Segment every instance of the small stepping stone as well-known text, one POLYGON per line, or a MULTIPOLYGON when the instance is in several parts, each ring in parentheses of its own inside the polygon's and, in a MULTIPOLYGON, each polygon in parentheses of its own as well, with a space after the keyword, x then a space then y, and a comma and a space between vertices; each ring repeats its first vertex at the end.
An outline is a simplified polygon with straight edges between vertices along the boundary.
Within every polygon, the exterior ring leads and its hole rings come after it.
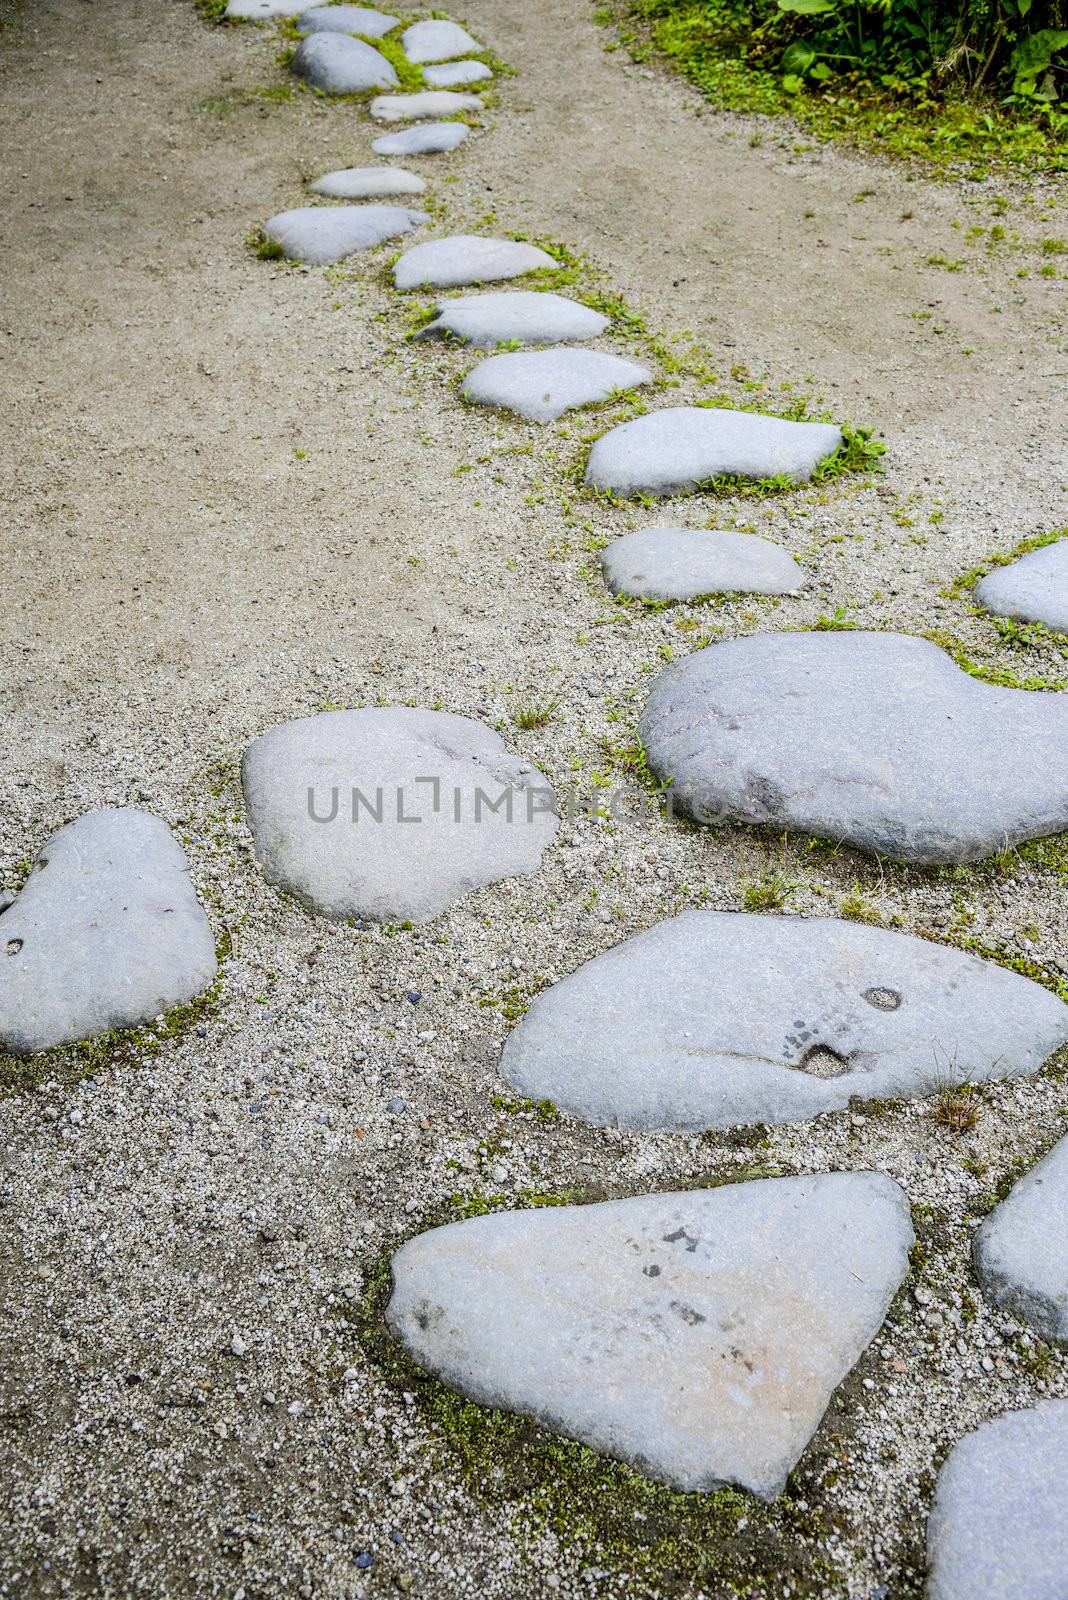
POLYGON ((318 179, 310 185, 312 192, 335 199, 360 200, 388 196, 418 193, 425 190, 427 184, 421 177, 402 168, 379 167, 345 169, 329 173, 318 179))
POLYGON ((343 33, 328 31, 318 31, 306 36, 298 46, 290 63, 290 71, 324 93, 341 95, 362 92, 376 88, 391 88, 400 82, 391 63, 372 45, 343 33))
POLYGON ((488 80, 493 76, 490 68, 480 61, 471 60, 426 67, 423 72, 423 78, 430 87, 436 89, 447 89, 470 83, 488 80))
POLYGON ((1068 1347, 1068 1138, 1064 1139, 1028 1174, 1016 1184, 1004 1202, 995 1209, 973 1237, 973 1257, 976 1273, 987 1299, 1018 1316, 1048 1342, 1068 1347))
POLYGON ((407 94, 376 97, 370 104, 370 114, 373 119, 381 121, 399 121, 450 117, 469 111, 480 111, 484 109, 482 100, 476 95, 446 91, 429 91, 407 94))
POLYGON ((1008 565, 995 569, 978 584, 975 593, 980 604, 993 613, 1023 622, 1040 623, 1057 632, 1068 634, 1068 537, 1063 537, 1055 543, 1040 547, 1008 565))
POLYGON ((376 10, 348 4, 314 6, 298 16, 296 26, 299 32, 306 34, 322 31, 346 33, 371 38, 382 37, 398 26, 398 19, 384 14, 376 10))
POLYGON ((1068 1570, 1068 1510, 1064 1493, 1068 1469, 1068 1400, 1050 1400, 1031 1409, 1007 1412, 962 1438, 947 1457, 939 1475, 927 1528, 927 1600, 1064 1600, 1068 1570))
POLYGON ((478 348, 492 349, 502 344, 516 342, 526 345, 549 344, 596 338, 609 326, 609 319, 591 308, 551 292, 521 291, 502 291, 447 300, 437 303, 435 319, 414 335, 416 339, 451 338, 478 348))
MULTIPOLYGON (((692 911, 665 921, 602 954, 536 997, 508 1040, 501 1059, 501 1075, 526 1098, 552 1100, 561 1110, 594 1125, 644 1130, 698 1131, 756 1123, 781 1124, 847 1108, 850 1099, 909 1099, 938 1092, 950 1081, 982 1082, 1032 1074, 1068 1040, 1068 1006, 1043 987, 998 965, 926 940, 842 920, 692 911)), ((1062 1277, 1068 1283, 1068 1228, 1061 1229, 1062 1277)))
POLYGON ((754 413, 715 408, 681 406, 650 413, 613 428, 594 443, 587 466, 586 482, 590 487, 619 494, 666 495, 694 491, 718 477, 771 478, 785 473, 795 481, 806 481, 820 463, 835 452, 843 440, 839 428, 829 424, 787 421, 754 413))
POLYGON ((534 422, 551 422, 569 410, 606 400, 617 393, 649 383, 653 376, 648 369, 627 360, 598 351, 565 348, 550 350, 498 354, 483 361, 466 376, 460 394, 469 401, 511 411, 534 422))
POLYGON ((244 20, 259 20, 282 16, 294 16, 297 7, 292 0, 229 0, 224 15, 228 18, 244 20))
POLYGON ((406 58, 414 64, 441 62, 479 52, 483 48, 464 28, 453 22, 442 20, 428 20, 413 24, 405 30, 401 41, 406 58))
POLYGON ((316 265, 340 260, 403 234, 429 220, 428 213, 387 205, 355 205, 351 206, 312 206, 294 209, 272 217, 264 225, 265 236, 280 246, 285 257, 316 265))
POLYGON ((454 287, 513 278, 535 270, 556 268, 559 264, 548 253, 536 247, 516 241, 460 235, 431 241, 407 250, 394 265, 394 281, 397 289, 454 287))
POLYGON ((746 1182, 703 1191, 656 1194, 598 1204, 497 1213, 440 1227, 409 1240, 392 1259, 394 1289, 386 1313, 387 1326, 418 1364, 481 1406, 518 1412, 686 1491, 709 1491, 731 1483, 769 1499, 778 1495, 817 1427, 834 1390, 875 1334, 906 1271, 913 1235, 906 1198, 896 1182, 874 1171, 746 1182))
POLYGON ((474 889, 506 877, 534 872, 558 825, 554 793, 543 776, 506 750, 498 734, 477 721, 451 714, 395 707, 323 714, 286 723, 259 737, 246 752, 241 776, 256 853, 267 878, 326 918, 425 922, 474 889))
POLYGON ((707 646, 666 671, 655 685, 638 730, 652 770, 665 783, 670 777, 675 805, 698 822, 737 821, 846 842, 871 854, 920 863, 968 862, 1068 827, 1068 695, 990 686, 963 672, 941 649, 924 639, 895 634, 846 631, 762 635, 707 646))
POLYGON ((216 974, 215 945, 208 920, 196 897, 186 855, 162 820, 136 809, 118 808, 92 811, 55 833, 44 845, 21 892, 0 918, 0 1047, 21 1055, 137 1026, 192 1000, 212 984, 216 974))
POLYGON ((377 137, 372 144, 373 153, 384 155, 411 155, 439 153, 454 150, 469 136, 470 130, 466 124, 457 122, 444 122, 417 125, 401 131, 377 137))
POLYGON ((725 531, 708 531, 683 528, 650 527, 620 538, 600 552, 599 558, 610 592, 651 601, 686 601, 717 593, 793 594, 800 591, 807 574, 783 548, 762 537, 725 531))

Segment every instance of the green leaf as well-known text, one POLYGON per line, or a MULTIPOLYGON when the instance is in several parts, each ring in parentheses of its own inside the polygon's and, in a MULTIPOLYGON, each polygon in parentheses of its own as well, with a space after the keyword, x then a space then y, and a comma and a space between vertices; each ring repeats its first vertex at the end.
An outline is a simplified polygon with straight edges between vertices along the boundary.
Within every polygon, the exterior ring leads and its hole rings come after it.
POLYGON ((1033 91, 1035 80, 1050 67, 1054 55, 1068 48, 1068 29, 1044 29, 1029 36, 1018 44, 1012 53, 1011 65, 1015 75, 1013 88, 1016 93, 1028 93, 1033 91))
POLYGON ((812 65, 816 58, 816 52, 807 42, 798 40, 790 44, 785 51, 782 58, 782 68, 785 73, 792 75, 803 75, 812 65))
POLYGON ((802 80, 799 76, 792 74, 786 74, 783 79, 783 87, 788 93, 793 94, 799 93, 803 86, 802 80))
POLYGON ((811 69, 810 74, 811 78, 819 82, 823 82, 832 76, 831 70, 825 62, 821 61, 817 61, 811 69))
POLYGON ((777 0, 778 7, 781 11, 805 15, 812 15, 829 12, 835 9, 834 0, 777 0))

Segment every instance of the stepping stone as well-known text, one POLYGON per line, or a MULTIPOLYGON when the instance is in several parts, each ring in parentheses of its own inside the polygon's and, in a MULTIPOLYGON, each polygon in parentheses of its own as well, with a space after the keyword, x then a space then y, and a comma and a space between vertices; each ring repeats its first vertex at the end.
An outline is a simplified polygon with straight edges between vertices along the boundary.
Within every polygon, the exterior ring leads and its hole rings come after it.
POLYGON ((650 527, 619 538, 600 552, 599 558, 610 592, 656 602, 691 600, 716 593, 796 594, 805 582, 806 573, 785 550, 765 538, 726 531, 713 532, 683 528, 650 527))
POLYGON ((1005 1413, 962 1438, 948 1456, 939 1475, 927 1528, 927 1600, 1064 1600, 1068 1570, 1068 1516, 1064 1485, 1068 1475, 1068 1400, 1050 1400, 1030 1409, 1005 1413))
POLYGON ((391 63, 372 45, 343 33, 320 30, 309 35, 300 42, 290 62, 290 71, 324 93, 342 95, 362 92, 376 88, 391 88, 400 82, 391 63))
POLYGON ((296 22, 297 31, 306 34, 322 31, 346 33, 371 38, 382 37, 398 26, 398 19, 384 14, 376 10, 348 4, 314 6, 299 15, 296 22))
POLYGON ((453 22, 442 20, 428 20, 413 24, 404 31, 401 42, 406 58, 414 64, 441 62, 479 52, 483 48, 464 28, 453 22))
POLYGON ((466 124, 455 122, 443 122, 417 125, 398 132, 380 136, 372 142, 373 153, 384 155, 411 155, 439 153, 454 150, 469 136, 470 130, 466 124))
POLYGON ((555 269, 558 265, 554 258, 537 247, 515 241, 461 235, 428 242, 405 251, 394 266, 394 281, 397 289, 426 288, 445 288, 513 278, 538 269, 555 269))
POLYGON ((192 885, 188 859, 164 822, 138 809, 117 808, 92 811, 52 835, 36 858, 25 886, 0 918, 0 1047, 19 1054, 39 1051, 139 1025, 195 998, 215 981, 216 957, 212 931, 192 885))
POLYGON ((871 854, 920 863, 967 862, 1068 827, 1068 695, 990 686, 963 672, 934 643, 902 634, 850 632, 768 634, 711 645, 665 671, 655 685, 638 730, 652 771, 671 786, 675 805, 699 822, 737 821, 846 842, 871 854))
POLYGON ((465 84, 488 80, 493 76, 490 68, 480 61, 472 60, 425 67, 422 77, 431 88, 446 89, 465 84))
POLYGON ((511 411, 534 422, 551 422, 569 410, 606 400, 616 393, 649 383, 653 376, 648 369, 627 360, 598 351, 565 348, 550 350, 498 354, 483 361, 466 376, 460 394, 469 401, 511 411))
POLYGON ((451 338, 478 348, 492 349, 502 344, 516 342, 526 345, 548 344, 596 338, 609 326, 609 319, 589 307, 551 292, 523 291, 502 291, 441 301, 437 305, 435 319, 415 334, 415 339, 451 338))
POLYGON ((330 713, 288 722, 256 739, 244 756, 242 779, 256 853, 266 877, 327 918, 425 922, 474 889, 513 875, 534 872, 558 825, 554 793, 542 775, 509 753, 496 732, 471 719, 444 713, 395 707, 330 713))
POLYGON ((351 206, 312 206, 294 209, 274 216, 264 224, 264 233, 268 238, 280 245, 285 256, 312 264, 322 264, 339 260, 403 234, 429 220, 427 213, 389 205, 355 205, 351 206))
POLYGON ((373 119, 381 121, 399 121, 450 117, 469 111, 480 111, 484 109, 482 100, 476 95, 446 91, 429 91, 406 94, 376 97, 370 104, 370 114, 373 119))
POLYGON ((711 1190, 656 1194, 598 1204, 497 1213, 440 1227, 409 1240, 395 1255, 387 1325, 417 1363, 478 1404, 526 1414, 542 1425, 625 1461, 680 1489, 705 1491, 736 1484, 768 1499, 778 1495, 817 1427, 834 1390, 877 1331, 907 1268, 913 1235, 906 1198, 895 1182, 873 1171, 730 1184, 711 1190))
POLYGON ((586 485, 622 495, 665 495, 694 491, 722 475, 761 479, 785 474, 795 481, 806 481, 821 461, 832 455, 841 443, 840 429, 828 424, 788 421, 755 413, 713 408, 683 406, 649 413, 613 428, 593 444, 587 466, 586 485))
MULTIPOLYGON (((1045 988, 991 962, 909 935, 833 919, 690 911, 659 924, 602 954, 536 997, 504 1046, 500 1074, 526 1098, 552 1100, 561 1110, 596 1126, 691 1132, 756 1123, 781 1124, 847 1108, 850 1099, 909 1099, 938 1092, 949 1082, 982 1082, 1032 1074, 1068 1040, 1068 1006, 1045 988)), ((1062 1254, 1068 1247, 1068 1229, 1062 1229, 1062 1254)))
POLYGON ((293 16, 297 8, 292 0, 229 0, 224 15, 228 18, 244 20, 259 20, 282 16, 293 16))
POLYGON ((993 613, 1024 622, 1041 623, 1055 631, 1068 634, 1068 537, 1063 537, 1055 543, 1040 547, 1008 565, 995 569, 978 584, 975 593, 980 604, 993 613))
POLYGON ((427 186, 424 179, 402 168, 378 167, 344 169, 329 173, 310 184, 311 192, 337 199, 358 200, 423 192, 427 186))
POLYGON ((995 1209, 973 1237, 973 1258, 976 1274, 988 1299, 1019 1317, 1048 1342, 1068 1347, 1068 1138, 1062 1139, 1030 1173, 1016 1184, 1005 1201, 995 1209))

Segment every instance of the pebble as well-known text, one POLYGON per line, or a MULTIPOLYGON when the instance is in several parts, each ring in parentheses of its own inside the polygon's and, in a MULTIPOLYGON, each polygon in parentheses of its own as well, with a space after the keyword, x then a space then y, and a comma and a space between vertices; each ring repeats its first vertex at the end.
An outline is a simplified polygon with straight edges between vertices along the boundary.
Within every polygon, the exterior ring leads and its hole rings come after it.
POLYGON ((462 26, 448 20, 424 20, 409 26, 401 37, 402 48, 408 60, 417 65, 440 62, 477 53, 483 48, 462 26))
POLYGON ((928 640, 896 634, 844 631, 762 635, 710 645, 667 669, 654 687, 638 729, 653 773, 670 784, 675 806, 697 821, 737 821, 847 842, 871 854, 920 863, 968 862, 1068 827, 1068 696, 990 686, 963 672, 942 650, 928 640))
POLYGON ((466 124, 459 122, 443 122, 436 124, 422 124, 376 138, 372 144, 373 153, 384 155, 409 155, 443 153, 455 149, 469 136, 470 130, 466 124))
POLYGON ((370 114, 375 121, 415 121, 422 118, 445 118, 468 112, 477 112, 483 110, 483 102, 477 95, 443 90, 378 96, 370 102, 370 114))
POLYGON ((310 186, 312 192, 332 198, 354 201, 423 192, 427 185, 423 178, 402 168, 386 167, 364 167, 344 169, 328 173, 313 182, 310 186))
POLYGON ((382 53, 366 42, 346 34, 321 30, 305 37, 298 46, 290 62, 290 71, 327 95, 359 93, 376 88, 392 88, 399 83, 395 69, 382 53))
POLYGON ((280 246, 286 257, 317 265, 339 260, 404 234, 428 220, 427 213, 402 207, 370 204, 364 205, 312 206, 298 208, 273 216, 264 225, 265 236, 280 246))
POLYGON ((394 281, 397 289, 457 287, 482 282, 513 278, 531 271, 556 268, 557 262, 542 249, 521 242, 477 236, 459 235, 430 241, 405 251, 393 267, 394 281))
POLYGON ((785 474, 795 481, 806 481, 819 463, 834 453, 842 441, 840 430, 829 424, 789 421, 760 414, 719 408, 681 406, 648 413, 609 430, 592 445, 585 480, 589 487, 622 495, 641 494, 659 496, 693 491, 717 477, 728 475, 758 479, 785 474))
POLYGON ((744 1182, 711 1189, 486 1215, 435 1229, 409 1240, 392 1258, 393 1292, 385 1314, 389 1328, 418 1364, 479 1405, 520 1413, 685 1491, 709 1491, 731 1483, 770 1500, 778 1495, 817 1427, 833 1392, 875 1334, 906 1271, 913 1237, 907 1200, 899 1187, 882 1173, 860 1172, 744 1182))
POLYGON ((797 594, 807 574, 783 548, 759 536, 732 532, 656 526, 642 529, 614 541, 598 554, 610 592, 656 602, 688 601, 716 593, 797 594))
POLYGON ((469 372, 461 387, 461 395, 468 401, 513 412, 527 420, 544 423, 555 420, 569 410, 607 400, 615 393, 645 385, 653 379, 650 370, 637 364, 600 351, 564 348, 555 350, 510 352, 489 357, 469 372))
POLYGON ((1068 1347, 1068 1138, 1064 1138, 1013 1188, 1006 1199, 989 1215, 973 1237, 973 1258, 976 1274, 988 1300, 1018 1317, 1048 1343, 1068 1347))
POLYGON ((493 292, 438 301, 434 319, 415 334, 416 339, 450 338, 477 348, 492 349, 503 344, 519 343, 525 345, 552 344, 596 338, 609 326, 609 319, 591 308, 551 292, 514 290, 493 292))
POLYGON ((847 1108, 851 1098, 907 1099, 939 1092, 949 1082, 982 1082, 1035 1073, 1068 1039, 1068 1006, 1049 991, 997 964, 906 934, 836 919, 689 910, 615 946, 535 997, 505 1044, 500 1071, 524 1098, 552 1101, 566 1113, 598 1126, 694 1132, 754 1123, 781 1124, 847 1108))

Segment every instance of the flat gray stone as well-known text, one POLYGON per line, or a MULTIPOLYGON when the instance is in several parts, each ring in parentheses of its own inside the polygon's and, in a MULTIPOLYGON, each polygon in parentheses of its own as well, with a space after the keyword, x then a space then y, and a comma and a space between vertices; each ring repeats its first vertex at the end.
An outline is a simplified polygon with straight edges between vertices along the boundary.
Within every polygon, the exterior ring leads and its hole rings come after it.
POLYGON ((359 200, 418 193, 425 190, 427 184, 423 178, 402 168, 388 167, 366 167, 345 169, 329 173, 310 184, 312 192, 336 199, 359 200))
POLYGON ((470 83, 486 81, 493 77, 491 69, 482 62, 476 60, 455 62, 426 67, 423 71, 423 79, 432 89, 448 89, 470 83))
POLYGON ((715 408, 681 406, 648 413, 610 430, 592 445, 585 478, 588 486, 620 494, 666 495, 693 491, 719 476, 762 478, 785 474, 795 481, 806 481, 820 462, 832 455, 842 442, 839 428, 829 424, 787 421, 754 413, 715 408))
POLYGON ((451 117, 469 111, 482 111, 484 102, 476 95, 447 91, 427 91, 406 94, 377 96, 370 104, 370 115, 377 121, 412 121, 424 118, 438 118, 451 117))
POLYGON ((501 353, 485 359, 468 374, 461 387, 461 395, 471 402, 514 412, 530 421, 551 422, 567 411, 608 399, 613 394, 649 383, 652 377, 650 370, 635 363, 600 351, 561 348, 549 350, 501 353))
POLYGON ((806 573, 782 547, 755 535, 672 527, 650 527, 617 539, 598 554, 608 588, 614 593, 652 601, 685 601, 716 593, 795 594, 805 582, 806 573))
POLYGON ((317 31, 305 37, 298 46, 290 62, 290 71, 326 94, 345 94, 358 93, 377 88, 391 88, 400 82, 391 63, 373 46, 348 34, 329 31, 317 31))
POLYGON ((903 634, 847 632, 769 634, 710 645, 664 671, 654 688, 638 729, 652 771, 671 785, 675 805, 699 822, 737 821, 847 842, 872 854, 922 863, 966 862, 1068 827, 1068 695, 990 686, 963 672, 933 643, 903 634))
POLYGON ((476 888, 513 875, 534 872, 558 825, 553 792, 542 775, 509 753, 496 732, 469 718, 424 710, 394 707, 327 713, 286 723, 257 738, 244 755, 242 781, 256 853, 266 877, 327 918, 425 922, 476 888))
POLYGON ((313 206, 299 208, 276 215, 264 224, 264 234, 278 244, 287 258, 318 264, 339 260, 403 234, 429 220, 427 213, 395 206, 371 204, 367 205, 313 206))
POLYGON ((402 46, 407 59, 414 64, 441 62, 479 52, 483 47, 460 25, 446 20, 425 20, 409 26, 402 36, 402 46))
POLYGON ((298 8, 291 0, 229 0, 224 14, 227 18, 243 20, 262 20, 282 16, 292 16, 298 8))
POLYGON ((1016 620, 1041 623, 1055 631, 1068 634, 1068 537, 1063 537, 1055 543, 1040 547, 1008 565, 997 568, 978 584, 975 592, 978 602, 991 612, 1016 620))
POLYGON ((436 318, 415 335, 416 339, 450 338, 476 347, 489 349, 514 342, 526 345, 551 344, 596 338, 609 326, 609 319, 589 307, 551 292, 517 290, 496 292, 441 301, 436 305, 436 318))
POLYGON ((374 153, 384 155, 411 155, 441 153, 455 149, 469 136, 470 130, 466 124, 457 122, 443 122, 417 125, 403 130, 378 137, 371 143, 374 153))
POLYGON ((208 920, 195 895, 187 857, 164 822, 140 810, 117 808, 92 811, 55 833, 42 848, 18 897, 0 916, 0 1047, 19 1054, 43 1050, 142 1024, 192 999, 209 987, 216 975, 215 945, 208 920))
MULTIPOLYGON (((847 921, 690 910, 623 942, 538 995, 506 1042, 499 1070, 508 1083, 529 1099, 553 1101, 561 1110, 596 1126, 685 1131, 799 1121, 848 1106, 850 1099, 912 1098, 937 1092, 952 1082, 983 1082, 1034 1073, 1068 1038, 1068 1006, 1041 986, 996 964, 923 939, 847 921)), ((1068 1285, 1068 1227, 1061 1230, 1062 1280, 1068 1285)))
POLYGON ((555 269, 558 264, 549 254, 536 247, 516 241, 461 235, 430 241, 405 251, 394 266, 394 281, 397 289, 458 287, 488 281, 506 280, 540 269, 555 269))
POLYGON ((928 1600, 1065 1600, 1068 1569, 1068 1502, 1064 1493, 1068 1471, 1068 1401, 1052 1399, 1032 1409, 1005 1413, 962 1438, 949 1454, 940 1473, 927 1529, 928 1600))
POLYGON ((1003 1203, 995 1209, 973 1236, 973 1263, 986 1298, 1019 1317, 1048 1342, 1068 1347, 1068 1138, 1064 1139, 1015 1186, 1003 1203))
POLYGON ((519 1412, 683 1490, 711 1490, 729 1483, 775 1498, 817 1428, 833 1391, 873 1337, 906 1270, 913 1237, 906 1197, 892 1179, 866 1172, 746 1182, 703 1191, 657 1194, 579 1207, 558 1207, 487 1215, 436 1229, 409 1240, 392 1259, 394 1290, 386 1312, 388 1326, 418 1364, 479 1404, 519 1412))
POLYGON ((301 33, 308 34, 320 31, 345 33, 370 38, 383 37, 398 26, 398 19, 373 9, 347 4, 314 6, 297 16, 296 26, 301 33))

